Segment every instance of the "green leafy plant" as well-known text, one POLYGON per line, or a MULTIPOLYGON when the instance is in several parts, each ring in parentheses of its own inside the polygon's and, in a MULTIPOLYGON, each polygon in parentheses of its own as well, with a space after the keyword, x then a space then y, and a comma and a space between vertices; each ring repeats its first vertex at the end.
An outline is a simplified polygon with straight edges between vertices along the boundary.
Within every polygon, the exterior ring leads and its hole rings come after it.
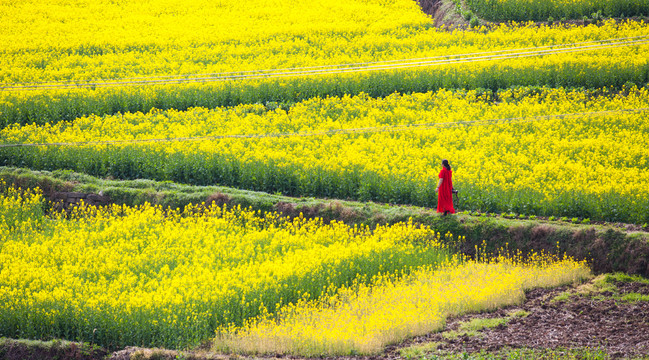
POLYGON ((600 21, 604 18, 603 17, 601 10, 596 11, 598 12, 594 12, 591 14, 591 18, 596 21, 600 21))

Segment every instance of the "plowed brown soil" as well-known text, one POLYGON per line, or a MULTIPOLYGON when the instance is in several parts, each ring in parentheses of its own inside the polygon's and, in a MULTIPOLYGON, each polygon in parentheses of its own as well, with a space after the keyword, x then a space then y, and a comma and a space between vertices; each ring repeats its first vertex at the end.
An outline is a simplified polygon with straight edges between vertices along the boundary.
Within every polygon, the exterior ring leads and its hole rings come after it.
POLYGON ((478 318, 504 318, 516 310, 523 310, 529 312, 529 316, 511 319, 507 324, 480 331, 478 336, 463 336, 450 340, 445 339, 442 332, 419 337, 398 346, 391 347, 385 355, 389 358, 397 358, 399 348, 415 343, 432 342, 439 342, 438 351, 454 353, 473 353, 484 351, 497 353, 505 348, 552 349, 563 348, 586 348, 597 349, 608 353, 612 359, 649 356, 649 301, 624 301, 620 298, 628 293, 649 294, 649 284, 635 283, 617 283, 618 294, 604 293, 594 295, 575 295, 560 301, 551 301, 567 288, 533 290, 528 293, 526 302, 520 306, 506 308, 490 313, 466 315, 449 320, 447 330, 457 330, 460 324, 478 318))

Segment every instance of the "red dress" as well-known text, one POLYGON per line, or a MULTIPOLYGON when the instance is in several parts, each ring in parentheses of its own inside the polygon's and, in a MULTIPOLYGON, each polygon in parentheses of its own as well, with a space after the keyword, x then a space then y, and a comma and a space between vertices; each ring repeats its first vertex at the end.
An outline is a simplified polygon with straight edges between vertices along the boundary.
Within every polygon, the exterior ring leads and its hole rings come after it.
POLYGON ((453 205, 452 191, 453 187, 452 182, 452 171, 443 167, 439 174, 439 178, 443 179, 442 183, 439 188, 438 197, 438 203, 437 212, 443 213, 447 211, 452 214, 456 213, 455 212, 453 205))

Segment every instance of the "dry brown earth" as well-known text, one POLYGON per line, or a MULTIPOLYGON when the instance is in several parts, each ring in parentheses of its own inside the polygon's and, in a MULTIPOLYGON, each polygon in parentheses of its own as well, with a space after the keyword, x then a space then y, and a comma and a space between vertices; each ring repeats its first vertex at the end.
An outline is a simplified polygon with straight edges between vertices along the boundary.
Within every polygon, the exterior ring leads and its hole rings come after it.
MULTIPOLYGON (((447 340, 443 333, 435 333, 413 339, 407 344, 427 342, 439 342, 438 351, 456 353, 476 353, 482 351, 497 353, 507 348, 549 349, 566 348, 584 348, 597 349, 606 352, 612 359, 642 357, 649 356, 649 301, 625 301, 620 299, 630 293, 649 295, 649 283, 616 283, 618 289, 617 293, 607 292, 592 294, 577 294, 562 300, 554 299, 568 288, 534 290, 527 293, 527 301, 520 306, 506 308, 490 313, 465 315, 448 321, 447 330, 457 331, 460 325, 477 318, 506 318, 514 311, 527 311, 529 316, 512 318, 507 324, 480 331, 477 336, 461 336, 455 339, 447 340)), ((394 347, 389 350, 387 357, 396 357, 400 347, 394 347)))

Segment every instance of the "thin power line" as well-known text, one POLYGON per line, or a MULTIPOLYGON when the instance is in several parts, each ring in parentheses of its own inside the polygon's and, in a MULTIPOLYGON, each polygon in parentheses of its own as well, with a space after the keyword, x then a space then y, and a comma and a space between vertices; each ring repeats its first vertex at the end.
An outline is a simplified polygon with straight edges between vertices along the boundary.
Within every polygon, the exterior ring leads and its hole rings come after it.
POLYGON ((509 123, 531 122, 572 117, 588 117, 608 115, 626 112, 640 112, 649 111, 649 107, 636 108, 596 111, 592 112, 570 113, 543 115, 527 117, 519 117, 491 119, 436 123, 428 123, 393 125, 344 129, 335 129, 311 132, 293 133, 247 134, 217 135, 211 136, 146 139, 106 140, 75 142, 37 143, 5 144, 0 144, 0 148, 19 147, 69 146, 103 145, 118 144, 165 142, 200 141, 231 139, 270 138, 301 137, 323 136, 358 133, 365 133, 394 132, 433 128, 445 128, 467 126, 476 126, 495 125, 509 123))
POLYGON ((4 87, 4 89, 13 90, 27 89, 83 87, 106 87, 130 85, 162 85, 176 83, 201 82, 210 82, 232 80, 243 80, 265 78, 273 78, 346 73, 385 70, 409 68, 447 64, 494 60, 503 60, 524 57, 549 55, 563 53, 585 51, 645 44, 649 43, 649 39, 624 42, 545 50, 540 50, 528 52, 518 52, 499 55, 492 55, 452 58, 445 57, 440 60, 435 60, 374 65, 337 68, 327 68, 298 71, 283 71, 283 69, 265 73, 253 72, 244 74, 240 73, 225 73, 212 76, 204 76, 184 78, 152 79, 147 79, 136 81, 125 81, 121 80, 102 82, 74 83, 66 83, 35 85, 21 85, 4 87))
POLYGON ((263 70, 233 73, 233 72, 209 74, 204 74, 186 77, 177 77, 162 78, 158 77, 144 78, 140 80, 121 80, 97 82, 73 83, 60 83, 4 86, 0 89, 13 90, 51 89, 77 87, 108 87, 130 85, 160 85, 176 83, 201 82, 211 82, 233 80, 244 80, 264 78, 273 78, 320 75, 390 70, 472 62, 510 59, 515 58, 530 57, 605 49, 649 44, 649 36, 639 36, 631 38, 609 39, 607 43, 599 42, 585 42, 572 44, 591 44, 578 46, 544 49, 550 46, 534 48, 529 48, 460 55, 437 56, 437 57, 368 63, 361 63, 349 65, 335 65, 319 67, 294 68, 271 70, 263 70), (536 49, 532 51, 521 51, 519 50, 536 49))
MULTIPOLYGON (((214 73, 199 73, 187 74, 165 75, 159 75, 128 77, 112 80, 114 81, 121 80, 142 80, 157 79, 180 78, 211 76, 219 76, 252 73, 269 73, 281 71, 311 70, 315 69, 332 68, 332 69, 344 67, 373 65, 378 64, 400 63, 414 61, 422 61, 440 59, 446 59, 454 57, 460 57, 475 56, 489 54, 495 54, 507 52, 514 52, 526 50, 567 47, 588 44, 599 44, 608 42, 612 42, 643 39, 649 38, 649 35, 641 35, 639 36, 604 39, 569 43, 546 45, 542 46, 507 49, 469 53, 442 55, 427 57, 387 60, 368 62, 348 63, 328 65, 324 65, 275 69, 250 70, 214 73)), ((52 82, 33 82, 20 85, 52 84, 52 82)), ((108 82, 112 79, 94 79, 87 82, 108 82)), ((62 80, 55 83, 70 83, 75 84, 75 80, 62 80)))

